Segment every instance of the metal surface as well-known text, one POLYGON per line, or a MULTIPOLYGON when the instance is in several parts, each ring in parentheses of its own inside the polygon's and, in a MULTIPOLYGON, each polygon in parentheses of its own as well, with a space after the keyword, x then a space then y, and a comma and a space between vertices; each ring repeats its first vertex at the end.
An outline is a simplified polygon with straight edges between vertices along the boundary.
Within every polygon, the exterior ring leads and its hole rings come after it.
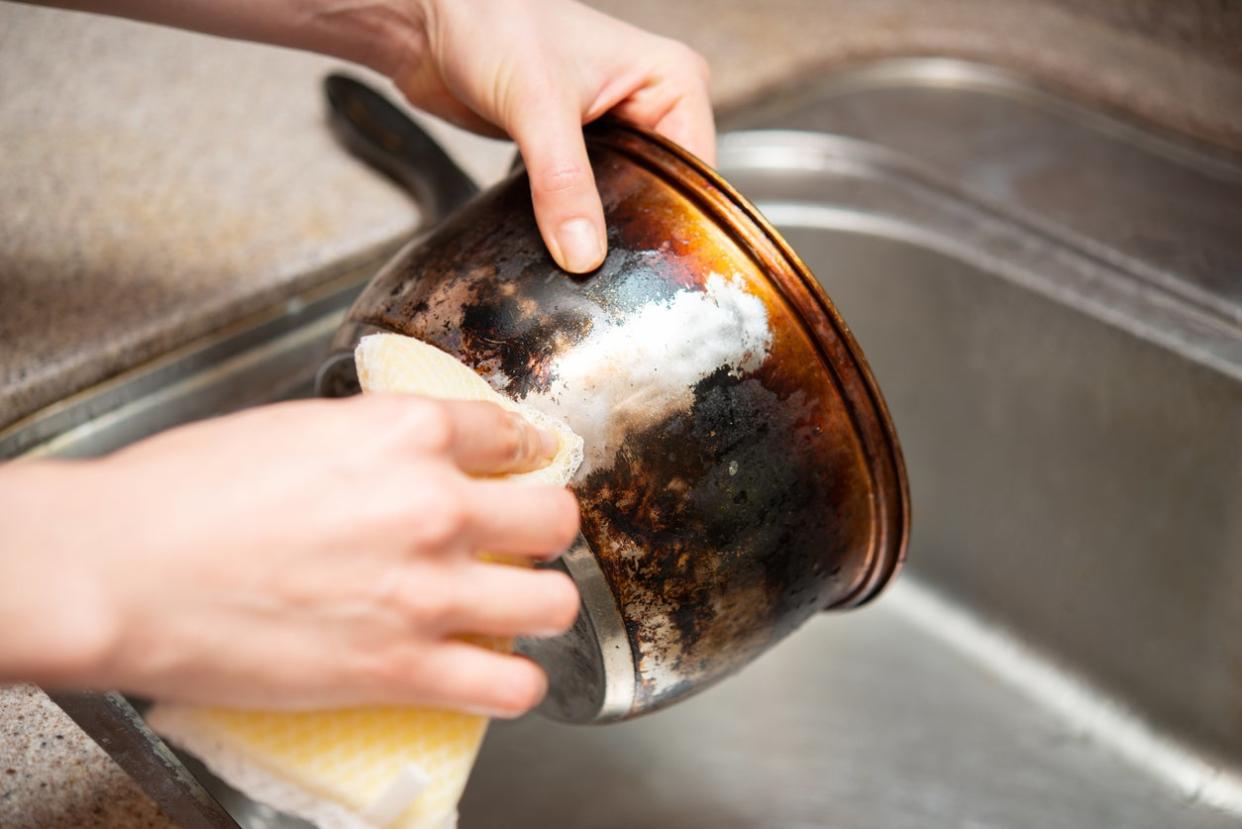
POLYGON ((731 129, 776 127, 842 135, 870 141, 928 164, 966 192, 1003 207, 1007 212, 1127 270, 1135 278, 1230 322, 1242 323, 1242 234, 1242 159, 1086 109, 1003 70, 951 59, 903 59, 878 62, 799 85, 794 93, 777 97, 730 120, 731 129))
POLYGON ((610 721, 624 716, 634 705, 635 678, 632 653, 625 634, 624 620, 597 560, 585 539, 580 536, 576 542, 555 564, 573 578, 581 597, 581 610, 571 630, 559 637, 519 639, 516 649, 539 663, 549 675, 549 691, 540 708, 541 713, 573 722, 610 721))
MULTIPOLYGON (((1159 283, 1138 255, 1079 233, 1071 211, 1042 213, 971 188, 970 169, 897 155, 861 142, 794 134, 727 136, 720 157, 726 174, 760 205, 816 271, 833 275, 829 288, 864 344, 902 431, 921 515, 911 573, 877 604, 857 614, 817 618, 745 671, 703 695, 648 718, 600 728, 573 728, 535 717, 492 727, 462 807, 462 828, 565 826, 573 829, 741 827, 1126 827, 1130 829, 1220 829, 1242 825, 1239 642, 1242 584, 1242 353, 1238 328, 1212 303, 1159 283)), ((1183 262, 1237 262, 1224 238, 1182 226, 1194 214, 1171 208, 1161 229, 1145 224, 1165 194, 1160 188, 1126 188, 1086 161, 1111 155, 1097 148, 1077 157, 1079 140, 1230 180, 1229 164, 1089 115, 1003 90, 1006 118, 1047 118, 1079 136, 1059 147, 1053 168, 1080 166, 1092 198, 1110 204, 1112 227, 1188 241, 1165 251, 1183 262)), ((992 115, 942 126, 957 142, 994 148, 980 160, 1006 181, 1005 147, 1026 158, 1023 142, 982 141, 971 131, 1005 127, 975 84, 952 107, 892 112, 867 123, 896 141, 976 102, 992 115)), ((201 778, 248 829, 305 827, 232 795, 205 773, 201 778)), ((230 384, 183 378, 197 412, 229 407, 230 384)), ((833 118, 834 95, 802 103, 807 118, 833 118)), ((957 93, 908 74, 905 81, 936 97, 957 93)), ((1147 182, 1147 167, 1137 161, 1113 172, 1147 182)), ((1191 189, 1168 201, 1172 207, 1195 201, 1191 189)), ((926 146, 951 150, 947 137, 926 146)), ((853 96, 851 111, 870 106, 853 96)))
POLYGON ((237 823, 207 791, 196 777, 191 774, 147 726, 139 714, 124 697, 115 693, 51 692, 48 696, 59 706, 115 760, 161 808, 166 815, 185 829, 236 829, 237 823))
POLYGON ((337 73, 328 76, 323 83, 329 106, 329 122, 338 138, 347 149, 409 190, 418 203, 425 227, 435 224, 477 194, 479 187, 425 131, 382 95, 363 83, 347 75, 337 73))
POLYGON ((955 62, 905 60, 825 82, 819 97, 766 107, 768 123, 830 126, 905 149, 905 158, 854 143, 802 136, 740 139, 732 158, 756 172, 730 175, 762 205, 811 264, 830 261, 843 267, 830 288, 852 323, 889 395, 914 472, 915 497, 927 507, 918 571, 1047 648, 1160 722, 1234 764, 1242 763, 1242 640, 1225 632, 1242 630, 1242 327, 1242 162, 1145 133, 1015 85, 1012 79, 955 62))
POLYGON ((27 456, 96 457, 172 426, 290 395, 308 393, 317 364, 327 352, 329 341, 345 311, 372 274, 399 246, 390 244, 353 263, 348 263, 342 273, 303 295, 252 316, 225 329, 39 411, 0 431, 0 458, 27 456))
MULTIPOLYGON (((790 132, 726 135, 721 148, 721 170, 759 205, 827 284, 867 351, 902 433, 921 517, 909 576, 876 606, 849 618, 816 620, 732 681, 665 713, 596 731, 526 720, 493 728, 462 806, 463 828, 495 825, 592 827, 1028 826, 1231 827, 1242 824, 1242 758, 1238 737, 1242 621, 1242 330, 1191 296, 1156 288, 1145 269, 1127 269, 1128 258, 1054 231, 1054 223, 971 193, 944 168, 856 141, 790 132), (1040 648, 1034 652, 1003 633, 1006 627, 1040 648), (944 585, 952 599, 922 587, 924 580, 944 585)), ((1119 226, 1153 208, 1118 196, 1111 203, 1119 226)), ((1181 252, 1193 261, 1228 261, 1227 247, 1181 252)), ((886 130, 921 129, 889 112, 886 130)), ((1003 178, 1003 157, 986 159, 1003 178)))
POLYGON ((1144 743, 1149 762, 1131 763, 1115 740, 1117 716, 1099 720, 1100 703, 1065 711, 1048 692, 1066 683, 1046 662, 960 621, 960 612, 905 574, 880 601, 856 613, 818 618, 735 678, 695 698, 646 718, 599 728, 565 726, 537 718, 493 724, 461 806, 461 829, 571 827, 575 829, 751 829, 755 827, 860 829, 997 828, 1011 829, 1233 829, 1242 821, 1242 813, 1209 806, 1212 795, 1231 794, 1223 785, 1214 791, 1168 779, 1155 767, 1168 747, 1144 743))
POLYGON ((823 256, 845 266, 835 285, 890 392, 896 418, 906 432, 913 491, 930 512, 918 550, 925 562, 919 571, 1048 647, 1167 724, 1234 758, 1242 758, 1242 710, 1239 705, 1242 640, 1227 633, 1242 629, 1242 363, 1238 333, 1197 330, 1193 315, 1171 326, 1170 307, 1145 315, 1120 292, 1111 303, 1106 291, 1067 297, 1072 280, 1034 292, 1018 280, 1046 273, 1104 281, 1108 274, 1005 244, 1014 282, 953 254, 965 236, 913 244, 899 226, 867 228, 813 211, 805 214, 783 206, 793 242, 808 256, 823 256))
MULTIPOLYGON (((595 273, 574 277, 558 269, 546 251, 530 206, 529 183, 522 172, 497 184, 394 259, 359 297, 336 344, 350 354, 358 324, 414 336, 452 353, 506 394, 564 420, 586 439, 586 459, 571 485, 580 499, 583 532, 624 623, 610 628, 617 639, 590 643, 588 653, 573 656, 566 641, 555 648, 582 672, 551 671, 553 683, 565 676, 598 700, 622 683, 592 658, 630 645, 632 689, 628 710, 592 716, 588 721, 637 716, 682 699, 741 668, 816 612, 858 606, 878 594, 900 567, 909 533, 909 508, 901 453, 880 393, 857 346, 829 298, 770 226, 721 179, 684 151, 642 130, 613 122, 590 126, 586 139, 609 227, 610 255, 595 273)), ((590 710, 577 704, 554 707, 569 694, 560 688, 549 696, 548 712, 568 719, 590 710)), ((573 636, 606 631, 592 625, 576 627, 573 636)))

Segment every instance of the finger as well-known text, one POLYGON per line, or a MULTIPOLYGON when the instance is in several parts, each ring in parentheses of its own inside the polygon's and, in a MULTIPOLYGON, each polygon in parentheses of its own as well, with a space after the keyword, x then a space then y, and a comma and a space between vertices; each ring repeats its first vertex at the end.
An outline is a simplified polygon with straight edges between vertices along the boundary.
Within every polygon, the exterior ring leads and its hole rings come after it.
POLYGON ((714 165, 716 156, 716 139, 714 119, 706 86, 691 82, 687 89, 678 90, 666 82, 660 86, 639 90, 613 110, 619 117, 655 131, 682 146, 710 165, 714 165))
POLYGON ((460 641, 447 640, 424 649, 420 648, 411 662, 408 677, 396 691, 403 695, 408 694, 409 701, 493 717, 510 718, 526 713, 541 701, 547 691, 547 679, 542 669, 533 662, 523 657, 500 653, 460 641))
POLYGON ((463 401, 443 401, 452 423, 449 453, 459 468, 468 475, 500 475, 530 471, 547 465, 555 456, 559 448, 559 436, 535 426, 516 413, 489 402, 463 401))
POLYGON ((577 500, 569 490, 560 487, 473 480, 465 484, 464 499, 468 512, 468 538, 473 549, 492 553, 525 555, 540 558, 554 558, 568 548, 578 533, 579 517, 577 500))
POLYGON ((463 583, 469 584, 470 601, 457 608, 455 613, 443 621, 446 632, 481 634, 500 636, 554 636, 568 630, 577 618, 580 602, 577 588, 568 576, 556 570, 535 570, 499 564, 470 562, 459 571, 463 583))
POLYGON ((408 75, 396 80, 396 84, 410 103, 422 110, 477 134, 492 138, 506 138, 505 132, 480 116, 466 105, 448 89, 432 61, 420 61, 417 69, 408 75))
POLYGON ((709 165, 714 166, 716 161, 716 137, 714 119, 706 89, 688 93, 676 101, 675 105, 652 127, 656 132, 678 143, 709 165))
POLYGON ((601 265, 607 250, 603 212, 583 138, 581 108, 570 96, 555 93, 553 85, 547 84, 525 97, 510 131, 520 150, 530 178, 534 209, 541 234, 552 256, 563 269, 574 273, 585 273, 601 265))

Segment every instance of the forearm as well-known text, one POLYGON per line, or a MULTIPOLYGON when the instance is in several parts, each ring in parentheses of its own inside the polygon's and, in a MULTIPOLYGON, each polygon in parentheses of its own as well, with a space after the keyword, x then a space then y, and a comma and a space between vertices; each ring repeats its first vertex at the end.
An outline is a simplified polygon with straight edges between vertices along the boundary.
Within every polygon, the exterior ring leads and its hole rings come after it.
POLYGON ((390 77, 395 75, 425 50, 425 0, 39 0, 40 4, 116 16, 182 28, 229 38, 248 40, 321 53, 364 65, 390 77))

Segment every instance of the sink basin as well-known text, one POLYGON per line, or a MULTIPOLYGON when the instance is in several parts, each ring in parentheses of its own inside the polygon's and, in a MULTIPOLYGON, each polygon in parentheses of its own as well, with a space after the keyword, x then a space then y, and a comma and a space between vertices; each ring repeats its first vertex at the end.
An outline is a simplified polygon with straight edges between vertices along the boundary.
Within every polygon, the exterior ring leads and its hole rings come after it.
POLYGON ((687 827, 814 826, 1234 826, 1242 816, 1242 788, 1232 768, 1242 757, 1240 643, 1222 632, 1242 626, 1242 330, 1177 291, 1158 292, 1151 282, 1013 210, 1007 216, 936 167, 854 140, 797 131, 726 134, 720 168, 778 227, 821 280, 860 340, 892 409, 910 467, 915 526, 909 569, 889 595, 860 613, 818 619, 741 676, 668 712, 610 728, 574 729, 536 720, 494 726, 462 806, 463 826, 687 827))
POLYGON ((818 619, 736 678, 668 711, 616 726, 573 728, 533 718, 493 726, 461 807, 462 827, 568 827, 598 829, 643 826, 689 829, 860 827, 923 829, 930 827, 1231 827, 1239 817, 1193 802, 1112 754, 1111 748, 1084 734, 1082 723, 1042 704, 1019 685, 1035 674, 1046 686, 1058 687, 1046 670, 1026 664, 974 626, 963 626, 952 608, 909 578, 864 612, 818 619))
MULTIPOLYGON (((945 61, 899 61, 841 74, 733 118, 733 126, 799 127, 798 131, 732 132, 721 141, 720 168, 777 225, 825 286, 862 343, 893 412, 911 473, 915 528, 908 571, 882 600, 855 613, 821 616, 737 677, 666 711, 615 726, 571 727, 534 717, 493 726, 461 807, 462 827, 819 827, 1034 826, 1227 827, 1242 819, 1242 636, 1242 533, 1242 303, 1236 272, 1242 258, 1242 169, 1235 161, 1074 107, 994 70, 945 61)), ((363 274, 355 274, 268 321, 266 330, 172 358, 149 372, 71 402, 0 439, 0 452, 75 455, 103 452, 164 426, 256 401, 256 389, 308 395, 313 367, 363 274)), ((237 796, 190 760, 191 768, 244 827, 305 827, 237 796)))
POLYGON ((901 154, 821 136, 741 138, 728 153, 745 168, 732 178, 766 210, 824 283, 861 340, 892 409, 911 470, 916 523, 911 570, 1015 630, 1130 704, 1235 766, 1242 761, 1242 638, 1223 633, 1242 629, 1242 219, 1242 163, 1077 107, 997 70, 945 60, 901 60, 829 77, 738 120, 837 132, 901 154))

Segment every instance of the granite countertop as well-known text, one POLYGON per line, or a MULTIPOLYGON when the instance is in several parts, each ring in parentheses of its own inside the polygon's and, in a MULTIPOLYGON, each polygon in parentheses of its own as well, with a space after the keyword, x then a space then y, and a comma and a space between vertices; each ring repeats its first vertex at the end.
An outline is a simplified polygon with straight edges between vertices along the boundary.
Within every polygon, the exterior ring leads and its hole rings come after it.
MULTIPOLYGON (((336 61, 87 15, 4 4, 0 6, 0 294, 0 426, 338 274, 343 263, 390 244, 416 227, 419 212, 403 192, 342 153, 325 130, 318 80, 336 61)), ((724 114, 790 84, 840 66, 886 56, 951 55, 1012 67, 1094 103, 1140 116, 1225 148, 1242 149, 1242 8, 1205 0, 1171 5, 1155 0, 1100 0, 1085 10, 1070 0, 687 0, 601 0, 595 5, 645 27, 685 40, 705 54, 713 66, 715 100, 724 114)), ((0 690, 0 825, 7 827, 164 826, 169 824, 108 758, 38 691, 20 686, 0 690)), ((424 119, 459 162, 483 183, 499 178, 512 155, 509 147, 424 119)))
MULTIPOLYGON (((0 426, 337 274, 341 263, 409 233, 418 222, 418 210, 404 192, 342 152, 325 126, 319 79, 339 62, 291 51, 243 44, 116 19, 5 4, 0 5, 0 286, 0 426)), ((502 173, 512 154, 503 143, 478 139, 437 123, 436 131, 468 171, 486 181, 502 173)))
MULTIPOLYGON (((344 261, 395 241, 415 228, 419 213, 403 192, 341 152, 326 131, 317 79, 337 63, 319 57, 87 15, 6 4, 0 7, 0 177, 0 426, 333 276, 344 261)), ((758 5, 748 2, 599 0, 603 9, 696 46, 713 64, 715 101, 724 113, 795 80, 876 57, 919 54, 953 55, 1018 68, 1081 98, 1140 115, 1200 138, 1242 151, 1242 6, 1102 0, 1083 13, 1071 2, 1019 0, 779 0, 758 5)), ((499 177, 512 154, 509 147, 424 119, 468 171, 485 183, 499 177)))

